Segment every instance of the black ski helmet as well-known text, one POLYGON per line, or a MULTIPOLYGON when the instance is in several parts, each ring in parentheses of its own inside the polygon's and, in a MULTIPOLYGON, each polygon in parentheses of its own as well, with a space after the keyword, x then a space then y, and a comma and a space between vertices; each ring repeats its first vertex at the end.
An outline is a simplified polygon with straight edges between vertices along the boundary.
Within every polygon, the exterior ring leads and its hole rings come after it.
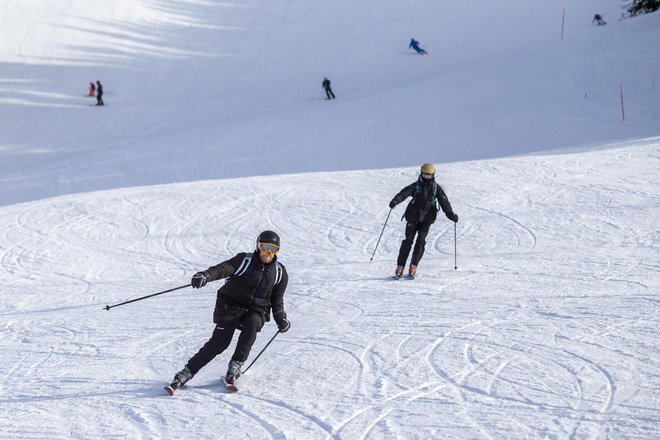
POLYGON ((261 232, 257 238, 257 246, 260 242, 276 244, 274 245, 280 246, 280 238, 278 234, 271 230, 267 230, 262 232, 261 232))

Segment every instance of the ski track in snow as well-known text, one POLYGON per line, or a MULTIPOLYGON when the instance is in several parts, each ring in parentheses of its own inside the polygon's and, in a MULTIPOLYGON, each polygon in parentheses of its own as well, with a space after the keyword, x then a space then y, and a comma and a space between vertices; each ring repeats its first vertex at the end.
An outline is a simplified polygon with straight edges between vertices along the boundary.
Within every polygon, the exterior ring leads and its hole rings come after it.
MULTIPOLYGON (((393 212, 373 262, 369 263, 391 196, 415 177, 414 171, 350 172, 268 177, 125 189, 68 196, 1 208, 0 271, 2 294, 0 409, 13 417, 0 420, 5 438, 98 438, 118 435, 133 438, 205 438, 224 432, 228 438, 502 438, 519 437, 542 438, 655 438, 658 434, 658 286, 657 242, 659 194, 657 146, 632 146, 619 150, 474 162, 449 166, 442 182, 460 219, 458 226, 458 271, 453 270, 453 225, 441 216, 432 229, 417 280, 389 281, 403 231, 399 208, 393 212), (284 237, 281 258, 291 277, 286 299, 293 330, 279 337, 240 382, 241 392, 228 395, 219 383, 230 354, 221 355, 171 398, 161 388, 209 336, 216 285, 197 291, 184 290, 107 311, 101 307, 187 282, 192 273, 252 247, 257 231, 273 226, 284 237), (30 428, 37 419, 43 421, 40 435, 30 428)), ((276 329, 271 322, 257 339, 254 356, 276 329)))

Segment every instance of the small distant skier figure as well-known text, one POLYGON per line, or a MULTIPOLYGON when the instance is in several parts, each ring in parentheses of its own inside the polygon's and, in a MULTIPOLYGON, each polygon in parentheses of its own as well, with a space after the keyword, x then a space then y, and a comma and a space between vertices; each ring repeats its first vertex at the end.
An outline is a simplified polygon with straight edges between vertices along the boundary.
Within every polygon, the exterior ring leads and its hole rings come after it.
POLYGON ((591 23, 595 22, 598 26, 605 25, 606 25, 606 23, 603 19, 603 17, 599 14, 595 14, 593 19, 591 23))
POLYGON ((420 44, 418 41, 413 38, 412 38, 408 47, 413 49, 419 54, 424 55, 428 54, 425 50, 420 48, 419 45, 420 44))
POLYGON ((90 82, 89 91, 89 95, 90 97, 94 97, 95 96, 95 92, 96 88, 93 82, 90 82))
POLYGON ((335 96, 331 88, 331 83, 329 79, 325 77, 322 83, 322 86, 325 91, 327 98, 328 99, 326 100, 335 99, 335 96))
POLYGON ((101 83, 97 79, 96 83, 97 85, 96 89, 97 93, 97 106, 103 106, 104 104, 102 97, 103 93, 103 88, 101 83))

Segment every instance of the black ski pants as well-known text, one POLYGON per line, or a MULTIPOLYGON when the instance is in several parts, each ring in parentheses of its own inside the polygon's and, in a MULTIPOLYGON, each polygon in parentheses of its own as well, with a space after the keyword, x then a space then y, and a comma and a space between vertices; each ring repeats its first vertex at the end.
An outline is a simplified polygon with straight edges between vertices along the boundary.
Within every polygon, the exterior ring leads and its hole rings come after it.
POLYGON ((432 223, 428 222, 407 222, 405 232, 405 239, 402 241, 397 261, 397 266, 405 266, 416 235, 417 236, 410 265, 411 264, 417 266, 424 253, 427 236, 432 223))
POLYGON ((217 325, 213 332, 211 337, 198 352, 187 362, 187 366, 191 373, 194 375, 217 356, 226 350, 231 342, 234 334, 237 329, 241 331, 232 359, 241 362, 245 362, 256 339, 256 335, 260 331, 264 324, 263 318, 260 313, 250 310, 243 315, 238 325, 231 324, 221 325, 217 325))
POLYGON ((331 89, 332 88, 326 88, 325 90, 327 98, 328 99, 333 99, 336 97, 331 89))

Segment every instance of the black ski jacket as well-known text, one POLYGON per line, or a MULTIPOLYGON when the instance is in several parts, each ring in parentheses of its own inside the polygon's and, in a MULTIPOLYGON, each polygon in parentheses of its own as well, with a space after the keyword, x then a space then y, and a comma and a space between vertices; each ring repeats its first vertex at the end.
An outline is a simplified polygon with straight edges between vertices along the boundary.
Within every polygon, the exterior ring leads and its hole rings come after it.
POLYGON ((453 211, 450 203, 444 191, 440 185, 435 182, 435 179, 425 180, 420 176, 417 181, 405 187, 394 197, 390 203, 390 207, 393 208, 407 198, 412 197, 404 213, 404 218, 409 222, 422 223, 420 222, 434 223, 437 217, 437 212, 441 209, 450 220, 453 215, 453 211))
POLYGON ((254 251, 248 268, 239 276, 233 276, 236 272, 248 253, 240 253, 230 259, 210 267, 204 272, 208 282, 224 278, 228 278, 225 284, 218 290, 214 315, 214 324, 237 323, 243 315, 249 310, 257 311, 265 321, 269 321, 271 308, 273 317, 278 324, 285 316, 283 296, 288 283, 288 274, 283 264, 277 262, 277 255, 270 264, 265 265, 260 261, 258 251, 254 251), (281 268, 282 274, 279 284, 275 285, 278 263, 281 268))

